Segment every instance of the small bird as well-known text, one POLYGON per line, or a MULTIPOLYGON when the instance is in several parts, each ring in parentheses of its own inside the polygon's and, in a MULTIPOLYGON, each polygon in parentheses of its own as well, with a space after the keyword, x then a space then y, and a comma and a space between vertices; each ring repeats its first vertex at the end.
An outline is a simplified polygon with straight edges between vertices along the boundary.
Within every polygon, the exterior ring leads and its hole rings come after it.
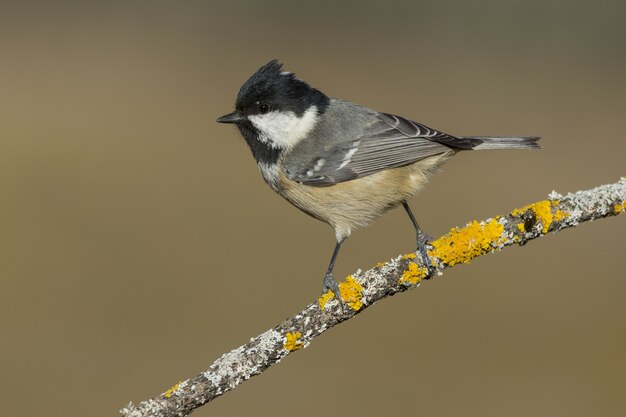
POLYGON ((390 209, 402 205, 411 220, 416 234, 417 248, 430 273, 434 269, 426 250, 429 238, 419 226, 407 202, 423 188, 429 178, 443 162, 460 151, 496 149, 537 149, 539 137, 453 136, 399 116, 380 112, 344 100, 331 98, 289 72, 283 71, 281 63, 273 59, 254 73, 241 87, 236 100, 235 111, 218 118, 217 122, 235 124, 247 143, 266 183, 276 192, 302 211, 334 227, 336 243, 323 283, 322 292, 332 291, 341 304, 338 285, 333 276, 333 268, 341 246, 354 230, 367 225, 390 209))

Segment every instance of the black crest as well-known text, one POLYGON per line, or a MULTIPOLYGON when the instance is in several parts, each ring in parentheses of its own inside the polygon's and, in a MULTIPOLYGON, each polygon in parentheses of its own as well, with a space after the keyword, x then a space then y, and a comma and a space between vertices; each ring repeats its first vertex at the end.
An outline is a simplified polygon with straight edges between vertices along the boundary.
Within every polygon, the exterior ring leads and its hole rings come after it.
POLYGON ((257 114, 258 103, 264 103, 272 110, 292 111, 300 117, 312 105, 317 106, 318 112, 323 113, 329 102, 329 98, 321 92, 313 88, 305 82, 299 79, 292 73, 282 71, 282 64, 274 59, 255 72, 242 86, 237 97, 236 106, 237 110, 245 114, 257 114))

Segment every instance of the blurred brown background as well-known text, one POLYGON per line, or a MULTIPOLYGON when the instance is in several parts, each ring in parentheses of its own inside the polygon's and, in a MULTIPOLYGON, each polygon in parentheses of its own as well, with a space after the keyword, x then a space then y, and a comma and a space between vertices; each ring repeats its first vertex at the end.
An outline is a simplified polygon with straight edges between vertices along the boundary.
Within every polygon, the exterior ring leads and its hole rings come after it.
MULTIPOLYGON (((551 190, 573 191, 615 181, 626 174, 626 139, 622 130, 626 108, 626 8, 621 1, 482 1, 237 2, 2 2, 0 12, 0 416, 112 416, 129 401, 141 401, 206 368, 218 356, 290 316, 317 296, 334 242, 332 230, 292 208, 264 185, 246 146, 233 127, 215 124, 215 118, 232 110, 238 88, 253 71, 273 57, 327 94, 406 116, 453 134, 537 134, 543 136, 541 152, 468 152, 451 161, 412 204, 423 227, 435 237, 471 219, 489 217, 546 197, 551 190)), ((503 416, 618 416, 626 410, 626 259, 623 246, 626 218, 614 218, 589 224, 455 268, 418 290, 386 300, 319 338, 309 347, 193 414, 199 416, 284 415, 503 416)), ((412 249, 414 234, 403 211, 398 209, 350 238, 338 260, 337 277, 412 249)))

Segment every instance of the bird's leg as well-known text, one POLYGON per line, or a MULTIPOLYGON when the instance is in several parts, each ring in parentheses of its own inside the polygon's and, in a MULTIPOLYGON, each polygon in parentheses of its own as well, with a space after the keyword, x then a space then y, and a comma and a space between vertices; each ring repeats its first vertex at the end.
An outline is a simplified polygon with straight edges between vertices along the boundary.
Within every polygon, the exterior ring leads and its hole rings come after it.
POLYGON ((333 276, 333 272, 334 264, 341 246, 345 238, 337 242, 332 255, 327 272, 324 278, 323 283, 323 287, 322 292, 323 294, 330 290, 334 293, 335 297, 341 305, 343 305, 339 289, 339 286, 333 276))
POLYGON ((421 229, 418 224, 407 202, 403 202, 403 206, 407 213, 415 229, 416 233, 417 248, 421 256, 424 263, 428 269, 429 273, 435 269, 426 251, 426 247, 432 239, 429 235, 425 234, 421 229))

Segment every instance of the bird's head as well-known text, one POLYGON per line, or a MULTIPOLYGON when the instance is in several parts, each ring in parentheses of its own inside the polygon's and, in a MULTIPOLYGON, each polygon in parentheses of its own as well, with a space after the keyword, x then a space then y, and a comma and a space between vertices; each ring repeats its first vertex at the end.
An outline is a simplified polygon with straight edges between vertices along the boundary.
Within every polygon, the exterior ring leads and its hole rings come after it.
POLYGON ((329 103, 330 99, 324 94, 298 78, 291 72, 282 71, 282 65, 276 60, 272 60, 254 73, 241 87, 236 100, 235 111, 216 119, 221 123, 235 123, 255 154, 257 145, 253 142, 259 142, 266 147, 279 150, 289 149, 305 137, 316 124, 320 115, 324 112, 329 103))

